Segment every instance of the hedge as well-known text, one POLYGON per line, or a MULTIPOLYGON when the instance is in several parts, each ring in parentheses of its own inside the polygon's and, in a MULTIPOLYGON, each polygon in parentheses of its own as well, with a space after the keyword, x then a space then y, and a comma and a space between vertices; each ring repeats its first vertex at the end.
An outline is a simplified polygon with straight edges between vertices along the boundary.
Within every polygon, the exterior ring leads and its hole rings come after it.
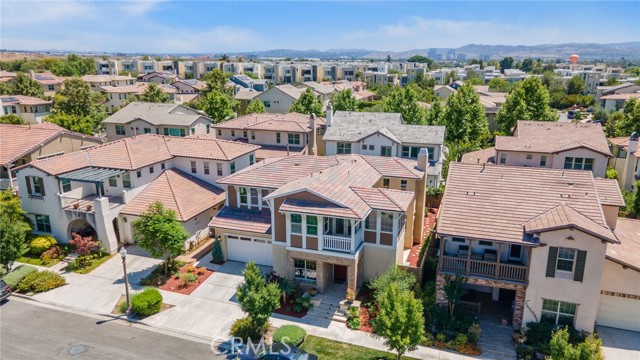
POLYGON ((18 285, 18 291, 28 293, 32 292, 37 293, 44 292, 61 286, 66 283, 64 277, 57 273, 50 271, 40 271, 38 272, 32 272, 25 276, 23 280, 18 285))
POLYGON ((306 336, 306 331, 302 328, 298 326, 294 325, 284 325, 277 329, 273 335, 273 342, 278 342, 286 344, 292 346, 299 346, 304 340, 306 336))
POLYGON ((141 292, 134 295, 131 300, 131 308, 133 312, 140 315, 147 316, 155 314, 161 311, 163 297, 158 290, 154 288, 147 288, 141 292))
POLYGON ((38 271, 35 267, 27 265, 20 265, 13 270, 8 274, 3 277, 3 280, 14 290, 18 284, 24 279, 27 274, 38 271))

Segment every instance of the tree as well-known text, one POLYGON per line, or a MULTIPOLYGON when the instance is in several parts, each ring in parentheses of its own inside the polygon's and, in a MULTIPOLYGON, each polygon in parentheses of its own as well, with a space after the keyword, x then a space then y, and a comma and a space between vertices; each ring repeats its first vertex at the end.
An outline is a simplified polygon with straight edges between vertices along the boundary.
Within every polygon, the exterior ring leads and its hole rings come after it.
POLYGON ((49 115, 44 119, 47 121, 53 123, 71 131, 91 135, 94 133, 94 124, 85 117, 77 115, 68 114, 61 112, 54 112, 49 115))
POLYGON ((466 83, 458 88, 457 92, 451 95, 447 98, 446 105, 442 118, 442 125, 447 126, 447 141, 451 142, 460 141, 466 141, 477 144, 483 143, 490 135, 488 127, 488 123, 484 109, 479 100, 479 96, 473 88, 471 84, 466 83))
POLYGON ((24 122, 22 118, 17 115, 13 114, 9 114, 1 116, 0 117, 0 124, 24 124, 24 122))
POLYGON ((378 299, 384 293, 389 289, 392 284, 396 285, 398 290, 402 291, 406 290, 409 291, 413 289, 417 282, 415 275, 406 271, 395 265, 391 265, 388 270, 374 278, 370 283, 370 287, 374 294, 374 298, 378 299))
POLYGON ((607 137, 614 137, 618 136, 618 123, 626 121, 624 114, 621 112, 616 112, 611 114, 606 121, 604 128, 605 133, 607 137))
POLYGON ((332 98, 333 107, 335 111, 357 111, 358 106, 357 105, 357 100, 353 94, 352 89, 348 88, 333 95, 332 98))
POLYGON ((506 134, 510 134, 518 120, 553 121, 557 121, 557 114, 549 106, 549 94, 546 88, 542 84, 539 78, 535 77, 531 77, 517 83, 512 91, 507 97, 505 102, 496 115, 496 122, 500 130, 506 134))
POLYGON ((391 55, 389 54, 388 53, 386 60, 388 63, 391 63, 392 61, 391 55))
POLYGON ((294 112, 311 115, 311 114, 315 114, 322 117, 322 102, 318 99, 313 91, 309 86, 300 96, 292 105, 289 111, 294 112))
POLYGON ((280 306, 280 290, 278 284, 274 282, 268 284, 260 271, 259 267, 252 261, 247 263, 243 272, 244 282, 238 285, 236 295, 242 309, 247 315, 255 330, 264 330, 268 322, 271 313, 280 306))
POLYGON ((504 70, 513 68, 514 63, 514 59, 511 57, 506 57, 502 59, 499 64, 502 71, 504 74, 504 70))
POLYGON ((489 87, 489 91, 494 92, 509 92, 511 88, 511 84, 506 80, 501 78, 494 78, 489 81, 488 85, 489 87))
POLYGON ((221 264, 224 263, 224 256, 222 250, 221 244, 221 240, 219 238, 215 240, 214 241, 212 249, 212 261, 217 264, 221 264))
POLYGON ((453 68, 449 73, 445 74, 444 84, 451 84, 457 80, 458 80, 457 74, 455 70, 453 68))
POLYGON ((616 125, 617 131, 618 136, 628 136, 634 132, 640 134, 640 101, 635 98, 630 98, 625 104, 622 113, 625 116, 620 118, 616 125))
POLYGON ((445 284, 441 287, 444 294, 444 298, 448 301, 447 302, 448 313, 450 317, 455 317, 455 306, 457 301, 461 300, 464 295, 465 295, 467 290, 463 287, 466 282, 466 278, 464 278, 457 273, 455 277, 449 275, 445 275, 445 284))
POLYGON ((102 120, 107 116, 104 108, 102 104, 103 96, 99 93, 91 91, 90 85, 79 78, 65 79, 63 89, 54 96, 54 108, 51 115, 57 115, 57 113, 79 117, 73 122, 83 123, 82 128, 89 126, 96 132, 100 130, 102 126, 102 120))
POLYGON ((381 295, 377 303, 378 307, 378 314, 373 325, 375 334, 383 338, 385 345, 391 350, 396 351, 398 355, 397 359, 401 359, 402 355, 408 351, 417 350, 417 345, 421 344, 425 337, 425 331, 422 301, 416 298, 412 291, 399 289, 397 284, 391 284, 389 288, 381 295))
POLYGON ((534 62, 531 58, 525 58, 522 63, 520 69, 525 72, 530 72, 533 70, 534 62))
POLYGON ((585 83, 581 77, 577 75, 575 75, 567 82, 566 89, 566 93, 569 95, 575 95, 582 94, 585 89, 585 83))
POLYGON ((143 92, 138 98, 141 102, 160 103, 168 103, 171 101, 169 95, 165 93, 159 85, 155 83, 151 82, 143 92))
POLYGON ((484 83, 484 76, 482 72, 471 69, 466 71, 467 79, 465 82, 471 82, 473 86, 474 85, 483 85, 484 83))
POLYGON ((266 109, 263 102, 259 99, 255 99, 251 100, 247 107, 246 112, 247 114, 258 113, 266 113, 266 109))
POLYGON ((13 85, 9 82, 0 82, 0 95, 12 95, 14 94, 14 90, 13 85))
POLYGON ((0 192, 0 264, 7 272, 11 271, 14 261, 28 252, 29 246, 26 241, 26 236, 31 230, 31 225, 27 220, 26 213, 21 209, 19 197, 12 194, 11 189, 0 192))
POLYGON ((635 185, 635 192, 632 203, 631 210, 636 216, 636 217, 640 217, 640 181, 637 181, 635 185))
POLYGON ((605 86, 614 86, 620 84, 620 81, 616 78, 612 77, 606 80, 608 81, 605 82, 605 86))
POLYGON ((581 342, 576 345, 572 345, 569 341, 570 336, 566 327, 558 329, 554 332, 550 341, 549 340, 550 358, 552 360, 602 360, 603 358, 601 351, 601 340, 590 334, 581 342))
POLYGON ((44 96, 44 92, 39 83, 34 80, 28 75, 24 73, 18 73, 13 83, 13 89, 14 95, 19 95, 35 97, 41 98, 44 96))
POLYGON ((201 97, 200 104, 203 110, 213 121, 215 123, 221 122, 233 117, 235 115, 234 111, 237 107, 237 102, 222 92, 213 90, 209 92, 203 97, 201 97))
POLYGON ((150 253, 154 257, 164 259, 164 270, 165 276, 168 276, 169 262, 176 256, 182 253, 185 248, 185 241, 191 236, 185 230, 177 218, 174 210, 166 209, 159 200, 149 205, 148 210, 141 214, 137 220, 133 221, 134 237, 139 246, 150 253))
POLYGON ((433 60, 428 58, 428 57, 421 55, 414 55, 407 59, 408 62, 417 63, 426 63, 429 68, 430 68, 433 63, 433 60))
POLYGON ((432 102, 431 107, 426 114, 426 125, 438 125, 442 124, 442 119, 444 110, 439 99, 437 99, 432 102))
POLYGON ((385 112, 400 113, 405 123, 409 124, 420 125, 424 124, 425 120, 425 111, 417 104, 417 95, 414 89, 410 87, 401 88, 395 86, 385 101, 384 110, 385 112))
POLYGON ((225 93, 225 89, 227 81, 225 74, 219 69, 215 69, 207 74, 202 78, 206 83, 206 88, 201 92, 201 96, 204 92, 205 95, 212 91, 216 91, 225 93))

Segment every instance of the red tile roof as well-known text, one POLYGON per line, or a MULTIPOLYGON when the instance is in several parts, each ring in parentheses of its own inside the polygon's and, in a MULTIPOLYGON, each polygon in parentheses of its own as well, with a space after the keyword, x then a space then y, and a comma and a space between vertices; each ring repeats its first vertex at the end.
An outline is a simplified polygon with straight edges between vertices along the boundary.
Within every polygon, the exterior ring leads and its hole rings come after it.
POLYGON ((490 147, 492 148, 483 149, 466 153, 462 157, 461 162, 466 163, 476 164, 487 163, 495 163, 495 157, 496 151, 494 147, 490 147))
POLYGON ((594 178, 594 182, 598 195, 601 204, 621 207, 625 206, 624 198, 622 196, 617 180, 613 179, 594 178))
POLYGON ((2 95, 0 97, 2 101, 2 106, 11 105, 43 105, 52 104, 52 101, 42 99, 35 97, 20 95, 2 95))
POLYGON ((309 201, 292 199, 286 199, 278 210, 284 212, 289 212, 321 215, 333 217, 337 217, 359 219, 359 216, 353 212, 350 208, 344 207, 338 205, 332 204, 309 201))
POLYGON ((175 211, 178 219, 183 222, 185 222, 225 201, 225 192, 221 189, 213 185, 176 169, 171 169, 165 171, 153 181, 146 186, 134 199, 127 203, 121 211, 122 214, 139 215, 147 211, 148 207, 156 201, 161 201, 164 207, 175 211))
MULTIPOLYGON (((630 138, 629 136, 623 136, 625 137, 608 138, 608 141, 614 145, 622 148, 626 151, 628 151, 630 138)), ((632 154, 632 155, 636 157, 640 158, 640 148, 637 148, 639 149, 632 154)))
POLYGON ((606 241, 613 243, 618 243, 618 241, 610 229, 596 223, 592 220, 572 208, 563 202, 559 205, 535 217, 524 223, 525 232, 532 234, 545 232, 569 228, 575 228, 606 241))
POLYGON ((69 136, 79 138, 83 138, 98 144, 102 142, 99 138, 70 131, 52 123, 41 123, 43 124, 25 125, 18 125, 0 124, 0 164, 6 165, 15 161, 25 156, 45 144, 62 136, 69 136))
MULTIPOLYGON (((306 133, 312 131, 309 116, 304 114, 296 113, 279 114, 277 113, 256 113, 243 116, 213 125, 213 127, 217 128, 241 130, 253 130, 276 131, 299 133, 306 133)), ((325 118, 318 117, 316 120, 316 126, 320 127, 325 125, 325 118)))
POLYGON ((616 228, 614 232, 621 244, 607 244, 606 257, 624 265, 631 267, 640 272, 640 220, 622 218, 618 218, 616 228))
POLYGON ((234 208, 226 206, 219 211, 209 224, 209 227, 265 234, 271 234, 271 215, 269 210, 261 210, 263 211, 234 208))

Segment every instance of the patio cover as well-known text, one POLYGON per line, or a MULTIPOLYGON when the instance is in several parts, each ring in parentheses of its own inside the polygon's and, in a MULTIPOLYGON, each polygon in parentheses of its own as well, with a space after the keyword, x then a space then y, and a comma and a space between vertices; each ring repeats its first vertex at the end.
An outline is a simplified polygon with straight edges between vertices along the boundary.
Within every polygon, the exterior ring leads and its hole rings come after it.
POLYGON ((63 180, 67 180, 79 182, 96 183, 102 183, 105 179, 122 174, 125 171, 121 170, 92 167, 85 168, 69 172, 58 176, 59 179, 63 180))

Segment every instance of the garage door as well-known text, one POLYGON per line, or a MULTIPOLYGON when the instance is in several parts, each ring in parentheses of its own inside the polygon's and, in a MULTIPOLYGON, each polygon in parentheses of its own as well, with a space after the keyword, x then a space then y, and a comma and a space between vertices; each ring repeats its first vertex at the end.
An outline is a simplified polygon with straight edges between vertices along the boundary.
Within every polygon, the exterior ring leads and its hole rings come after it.
POLYGON ((600 325, 616 328, 635 331, 640 331, 640 300, 606 295, 601 295, 601 301, 597 323, 600 325))
POLYGON ((263 238, 233 236, 227 235, 227 248, 229 260, 239 261, 244 262, 253 261, 257 264, 261 265, 272 266, 273 258, 271 239, 263 238))

